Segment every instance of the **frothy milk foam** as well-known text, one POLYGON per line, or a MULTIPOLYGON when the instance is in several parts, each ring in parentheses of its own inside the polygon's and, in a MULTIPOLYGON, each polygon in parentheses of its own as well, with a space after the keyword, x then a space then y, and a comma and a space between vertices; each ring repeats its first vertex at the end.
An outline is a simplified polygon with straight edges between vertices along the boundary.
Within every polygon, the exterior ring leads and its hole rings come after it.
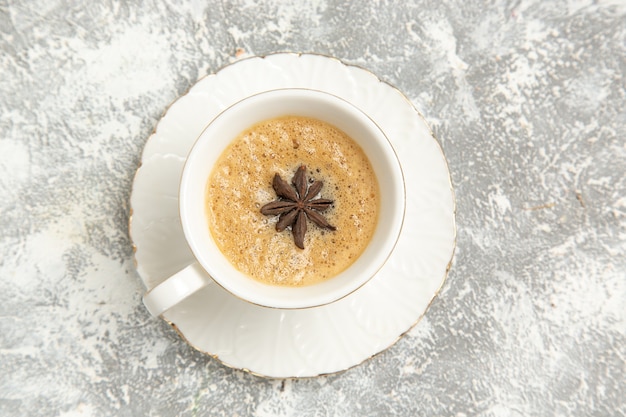
POLYGON ((369 160, 357 143, 340 130, 320 120, 296 116, 286 116, 261 122, 242 132, 225 150, 218 160, 208 180, 206 195, 206 208, 211 234, 222 252, 236 268, 255 279, 268 284, 290 286, 309 285, 331 278, 344 270, 358 258, 367 246, 375 230, 380 202, 378 183, 369 160), (323 181, 324 185, 318 197, 335 200, 333 207, 321 213, 337 230, 322 230, 309 220, 303 250, 295 246, 290 228, 280 233, 274 229, 278 217, 263 216, 260 211, 261 206, 278 198, 272 187, 272 180, 276 172, 288 183, 300 165, 306 165, 308 178, 323 181))

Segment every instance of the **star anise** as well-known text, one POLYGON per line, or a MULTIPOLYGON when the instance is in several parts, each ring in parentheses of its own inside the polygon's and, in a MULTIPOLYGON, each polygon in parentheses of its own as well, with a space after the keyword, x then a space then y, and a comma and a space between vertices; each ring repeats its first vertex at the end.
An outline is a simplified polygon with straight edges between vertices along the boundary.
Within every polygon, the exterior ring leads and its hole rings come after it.
POLYGON ((294 242, 299 248, 304 249, 304 239, 307 229, 307 218, 321 228, 332 230, 337 230, 318 212, 323 212, 333 204, 332 200, 320 198, 314 199, 319 193, 323 186, 323 181, 314 181, 309 187, 306 175, 306 167, 302 164, 297 170, 292 179, 293 188, 276 173, 273 179, 272 185, 279 199, 264 205, 261 209, 261 213, 265 215, 280 215, 275 229, 280 232, 291 226, 294 242))

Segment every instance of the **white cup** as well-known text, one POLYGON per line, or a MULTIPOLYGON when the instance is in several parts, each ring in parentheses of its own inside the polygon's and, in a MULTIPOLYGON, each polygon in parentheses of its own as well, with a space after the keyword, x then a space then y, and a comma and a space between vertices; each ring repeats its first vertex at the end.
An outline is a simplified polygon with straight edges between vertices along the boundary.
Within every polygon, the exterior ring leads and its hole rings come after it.
POLYGON ((332 94, 308 89, 279 89, 253 95, 231 106, 216 117, 200 135, 190 152, 184 167, 179 192, 180 217, 187 242, 197 261, 162 282, 144 295, 143 302, 152 315, 158 316, 209 284, 212 280, 238 298, 260 306, 283 309, 309 308, 334 302, 352 293, 371 279, 384 264, 392 252, 401 231, 405 209, 405 188, 400 164, 393 148, 383 132, 372 119, 352 104, 332 94), (345 270, 334 277, 317 284, 299 287, 288 287, 264 284, 237 270, 222 253, 214 241, 209 228, 205 207, 205 195, 208 178, 216 161, 228 145, 244 130, 261 121, 287 115, 311 117, 327 122, 343 131, 359 144, 369 159, 379 183, 380 201, 378 222, 371 241, 358 259, 345 270))

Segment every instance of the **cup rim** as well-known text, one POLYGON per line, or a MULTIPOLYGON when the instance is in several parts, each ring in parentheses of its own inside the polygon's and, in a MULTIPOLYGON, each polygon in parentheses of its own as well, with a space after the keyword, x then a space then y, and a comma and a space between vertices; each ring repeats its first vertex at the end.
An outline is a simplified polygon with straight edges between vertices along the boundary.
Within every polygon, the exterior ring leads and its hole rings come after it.
MULTIPOLYGON (((406 186, 400 162, 395 149, 380 126, 368 115, 352 103, 334 94, 316 89, 297 87, 299 88, 281 88, 264 91, 247 96, 227 107, 211 120, 198 136, 185 160, 179 186, 179 216, 187 242, 194 257, 215 283, 232 295, 241 300, 258 306, 281 309, 301 309, 312 308, 332 303, 344 298, 353 293, 371 280, 386 263, 396 247, 403 226, 406 209, 406 186), (214 242, 207 224, 202 234, 189 223, 190 217, 185 215, 189 209, 189 202, 185 194, 188 190, 187 185, 198 154, 199 144, 205 144, 214 141, 205 138, 218 123, 241 108, 269 97, 269 99, 283 98, 292 94, 299 95, 294 99, 309 99, 331 101, 366 123, 378 140, 377 144, 386 150, 385 157, 395 180, 392 185, 396 194, 396 210, 393 223, 393 230, 386 235, 383 254, 376 254, 377 262, 364 270, 368 272, 350 280, 353 285, 342 285, 348 289, 340 292, 336 290, 328 295, 313 297, 306 302, 294 303, 292 297, 264 298, 244 293, 228 279, 224 279, 224 272, 237 276, 238 280, 245 279, 253 287, 271 287, 273 292, 297 294, 313 286, 320 288, 352 270, 354 265, 361 260, 372 245, 372 240, 357 260, 336 276, 320 283, 299 287, 292 287, 264 284, 236 269, 226 258, 214 242), (200 233, 212 241, 212 251, 218 253, 222 260, 217 267, 208 260, 207 253, 198 248, 197 239, 200 233)), ((277 115, 260 118, 251 124, 242 124, 235 135, 224 141, 225 145, 216 153, 216 160, 237 135, 254 124, 267 119, 281 116, 277 115)), ((381 234, 380 213, 374 235, 381 234)), ((368 158, 372 163, 372 156, 366 152, 368 158)), ((205 187, 208 175, 203 179, 205 187)), ((290 111, 281 115, 292 115, 290 111)), ((209 174, 212 170, 213 162, 210 167, 209 174)), ((353 138, 361 146, 361 142, 353 138)), ((378 178, 379 173, 375 171, 378 178)))

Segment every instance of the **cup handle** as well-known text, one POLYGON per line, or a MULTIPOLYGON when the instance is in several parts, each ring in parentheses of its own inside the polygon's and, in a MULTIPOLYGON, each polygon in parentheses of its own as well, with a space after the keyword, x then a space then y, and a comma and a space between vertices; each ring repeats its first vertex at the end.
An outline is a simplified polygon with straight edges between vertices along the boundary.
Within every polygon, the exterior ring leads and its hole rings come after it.
POLYGON ((152 316, 158 317, 165 312, 197 291, 203 288, 212 282, 212 280, 205 270, 197 262, 188 266, 156 286, 146 293, 143 297, 143 303, 152 316))

